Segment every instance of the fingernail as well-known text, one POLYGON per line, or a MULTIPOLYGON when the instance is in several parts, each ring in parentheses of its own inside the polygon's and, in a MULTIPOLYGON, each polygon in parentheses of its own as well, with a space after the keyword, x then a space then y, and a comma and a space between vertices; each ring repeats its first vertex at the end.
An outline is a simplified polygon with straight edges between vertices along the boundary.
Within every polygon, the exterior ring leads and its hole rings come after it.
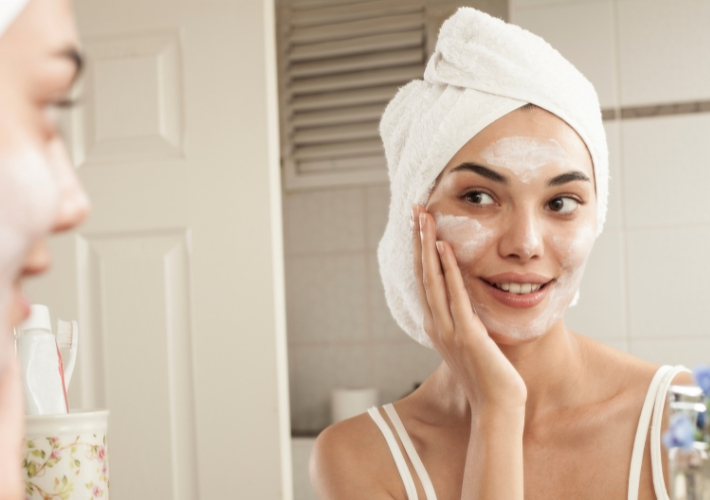
POLYGON ((442 241, 436 241, 436 247, 438 251, 438 252, 441 256, 443 253, 443 245, 442 241))

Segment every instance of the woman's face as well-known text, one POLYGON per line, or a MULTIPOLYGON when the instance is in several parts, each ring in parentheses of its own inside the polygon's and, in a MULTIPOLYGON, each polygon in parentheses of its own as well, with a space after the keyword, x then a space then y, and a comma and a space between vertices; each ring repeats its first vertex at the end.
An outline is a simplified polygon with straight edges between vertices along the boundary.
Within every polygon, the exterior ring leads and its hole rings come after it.
POLYGON ((491 124, 472 139, 453 157, 440 176, 426 206, 437 222, 438 237, 452 245, 462 272, 473 307, 496 342, 506 344, 525 342, 541 336, 560 320, 578 289, 596 234, 596 199, 592 161, 585 144, 572 128, 553 114, 538 108, 516 110, 491 124))
POLYGON ((69 0, 32 0, 0 38, 0 176, 0 444, 0 500, 19 500, 24 490, 20 474, 23 410, 19 369, 13 357, 12 329, 28 315, 28 301, 21 292, 21 283, 25 277, 43 272, 51 263, 45 240, 50 233, 71 229, 86 217, 89 207, 88 200, 78 181, 57 129, 56 111, 66 100, 79 71, 78 40, 69 0))
POLYGON ((56 121, 58 108, 65 105, 81 64, 78 54, 78 40, 69 0, 31 0, 24 10, 0 38, 0 110, 0 296, 2 302, 3 330, 16 325, 28 315, 28 304, 19 287, 24 277, 42 272, 48 267, 50 260, 44 240, 48 234, 72 228, 84 219, 88 211, 88 200, 78 181, 59 134, 56 121))

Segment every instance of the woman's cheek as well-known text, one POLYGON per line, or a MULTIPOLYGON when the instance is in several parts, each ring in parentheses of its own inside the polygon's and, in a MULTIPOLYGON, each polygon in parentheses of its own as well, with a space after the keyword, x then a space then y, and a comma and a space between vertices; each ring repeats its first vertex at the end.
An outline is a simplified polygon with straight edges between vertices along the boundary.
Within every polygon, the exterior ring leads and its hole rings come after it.
POLYGON ((439 239, 445 241, 451 245, 458 262, 459 266, 464 267, 471 265, 479 258, 494 235, 494 231, 490 228, 483 226, 478 220, 462 216, 444 215, 440 213, 436 213, 435 218, 437 226, 437 235, 439 239))
POLYGON ((556 252, 560 259, 563 269, 570 271, 584 266, 591 252, 595 239, 595 228, 591 225, 586 225, 575 230, 570 234, 562 236, 553 236, 552 240, 556 252))

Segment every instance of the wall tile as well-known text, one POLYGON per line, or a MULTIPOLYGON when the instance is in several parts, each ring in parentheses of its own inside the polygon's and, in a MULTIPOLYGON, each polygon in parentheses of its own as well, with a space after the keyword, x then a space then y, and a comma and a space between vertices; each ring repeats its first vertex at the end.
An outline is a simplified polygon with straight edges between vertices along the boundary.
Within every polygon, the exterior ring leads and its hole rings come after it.
POLYGON ((710 280, 710 268, 707 264, 707 257, 710 253, 710 226, 629 232, 627 239, 630 335, 632 339, 646 338, 707 337, 710 333, 706 313, 710 299, 710 289, 706 285, 710 280))
POLYGON ((371 186, 366 188, 365 193, 366 227, 366 247, 369 249, 376 249, 384 233, 386 225, 388 220, 390 195, 389 185, 382 185, 380 186, 371 186))
POLYGON ((624 208, 627 226, 632 228, 679 224, 710 223, 710 198, 707 194, 710 188, 710 113, 641 119, 624 121, 622 127, 624 182, 624 208))
POLYGON ((369 270, 369 290, 368 297, 370 308, 370 315, 372 323, 372 329, 373 339, 378 340, 404 340, 410 338, 399 327, 395 321, 386 302, 383 285, 381 279, 376 254, 373 253, 368 256, 369 270))
POLYGON ((420 345, 412 340, 401 342, 375 344, 373 351, 373 364, 372 369, 374 386, 380 389, 380 405, 400 399, 412 390, 414 383, 421 383, 438 367, 442 360, 438 352, 420 345))
POLYGON ((290 382, 292 428, 300 430, 321 430, 330 424, 330 396, 332 389, 340 387, 353 388, 370 386, 370 366, 367 347, 363 345, 299 345, 289 344, 289 362, 294 364, 295 377, 290 382))
POLYGON ((710 63, 708 57, 710 50, 710 0, 624 0, 618 2, 618 14, 621 102, 624 106, 701 100, 710 98, 710 63))
POLYGON ((334 189, 288 193, 284 195, 284 230, 285 250, 287 254, 300 254, 318 252, 351 251, 364 249, 365 237, 363 191, 359 188, 334 189))
POLYGON ((565 317, 566 325, 576 332, 595 339, 602 339, 625 340, 625 307, 623 279, 622 233, 618 231, 604 231, 597 240, 587 265, 580 290, 580 300, 578 304, 567 311, 565 317))
POLYGON ((622 192, 622 169, 620 153, 620 125, 619 121, 608 121, 604 123, 609 151, 609 176, 610 174, 608 209, 604 231, 616 230, 622 228, 621 200, 622 192))
POLYGON ((597 91, 602 107, 614 107, 617 103, 617 89, 614 39, 613 2, 608 0, 603 2, 581 3, 566 3, 515 9, 514 20, 516 24, 540 36, 548 42, 581 71, 594 85, 597 91))
POLYGON ((367 293, 366 256, 362 254, 348 255, 302 256, 287 257, 286 264, 287 320, 289 341, 321 341, 362 340, 367 338, 367 293))
POLYGON ((657 364, 669 364, 673 365, 680 364, 692 369, 696 365, 701 363, 705 364, 710 363, 710 339, 704 338, 702 339, 685 339, 639 340, 631 340, 630 345, 630 353, 635 356, 657 364))

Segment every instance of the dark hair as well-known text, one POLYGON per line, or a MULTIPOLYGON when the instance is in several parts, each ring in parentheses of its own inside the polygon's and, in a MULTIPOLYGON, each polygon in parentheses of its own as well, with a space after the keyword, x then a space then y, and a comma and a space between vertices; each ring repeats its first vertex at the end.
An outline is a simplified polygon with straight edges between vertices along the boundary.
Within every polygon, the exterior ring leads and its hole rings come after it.
POLYGON ((534 104, 531 103, 527 103, 519 108, 517 108, 526 112, 531 112, 540 109, 539 107, 534 104))

